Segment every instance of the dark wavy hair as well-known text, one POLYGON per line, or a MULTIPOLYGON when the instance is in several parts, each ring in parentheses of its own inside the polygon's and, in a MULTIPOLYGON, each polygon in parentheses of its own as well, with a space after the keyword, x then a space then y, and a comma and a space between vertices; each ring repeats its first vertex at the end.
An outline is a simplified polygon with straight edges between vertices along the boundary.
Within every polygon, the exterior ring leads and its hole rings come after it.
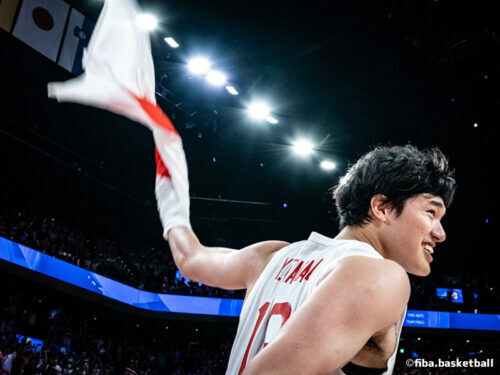
POLYGON ((333 195, 338 212, 340 230, 346 226, 361 226, 372 220, 369 211, 371 198, 375 195, 382 194, 386 197, 386 201, 395 209, 398 216, 402 213, 407 199, 423 193, 427 193, 441 197, 447 208, 452 203, 456 188, 456 182, 454 178, 454 171, 450 169, 447 157, 437 148, 418 150, 414 145, 377 147, 360 158, 347 172, 333 189, 333 195))

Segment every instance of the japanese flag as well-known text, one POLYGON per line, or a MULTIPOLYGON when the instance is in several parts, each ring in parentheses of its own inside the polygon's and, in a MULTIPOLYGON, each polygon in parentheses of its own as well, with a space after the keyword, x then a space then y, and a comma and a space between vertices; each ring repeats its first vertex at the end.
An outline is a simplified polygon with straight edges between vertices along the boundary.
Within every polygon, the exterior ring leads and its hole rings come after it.
POLYGON ((69 5, 61 0, 24 0, 22 4, 13 34, 13 35, 44 55, 54 61, 56 61, 65 25, 69 11, 69 5))

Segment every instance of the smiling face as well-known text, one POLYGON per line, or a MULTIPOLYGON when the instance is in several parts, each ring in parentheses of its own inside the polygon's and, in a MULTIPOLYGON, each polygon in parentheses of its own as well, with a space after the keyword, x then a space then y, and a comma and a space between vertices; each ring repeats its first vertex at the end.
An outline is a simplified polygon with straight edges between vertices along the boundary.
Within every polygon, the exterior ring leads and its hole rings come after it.
POLYGON ((441 224, 441 220, 444 215, 446 210, 443 200, 439 197, 429 194, 421 194, 407 200, 402 212, 398 217, 395 210, 391 210, 384 225, 380 229, 380 238, 385 255, 385 257, 393 260, 400 264, 408 273, 419 276, 426 276, 431 272, 430 264, 433 259, 432 254, 437 243, 445 241, 446 236, 445 232, 441 224))

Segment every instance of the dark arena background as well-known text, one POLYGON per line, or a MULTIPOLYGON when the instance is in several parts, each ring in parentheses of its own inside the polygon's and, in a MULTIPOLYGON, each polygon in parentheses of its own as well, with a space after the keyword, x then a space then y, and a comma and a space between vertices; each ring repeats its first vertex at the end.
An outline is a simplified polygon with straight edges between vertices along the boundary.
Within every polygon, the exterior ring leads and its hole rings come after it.
MULTIPOLYGON (((500 111, 500 25, 496 1, 449 0, 373 1, 179 1, 143 0, 140 6, 159 20, 151 35, 158 103, 171 118, 183 140, 189 170, 192 226, 204 245, 238 248, 267 239, 299 241, 316 231, 333 238, 339 229, 330 189, 353 161, 376 145, 413 144, 420 148, 438 146, 449 158, 459 184, 455 199, 443 220, 448 240, 437 247, 430 277, 411 277, 412 293, 399 346, 395 374, 500 374, 500 323, 498 242, 496 234, 499 230, 498 153, 496 132, 500 111), (225 85, 215 86, 186 68, 191 57, 204 56, 228 78, 225 85), (417 368, 407 363, 418 360, 496 360, 491 368, 417 368), (267 103, 270 112, 256 119, 249 116, 253 103, 267 103), (301 156, 297 140, 311 141, 313 152, 301 156), (180 45, 174 49, 163 38, 171 37, 180 45)), ((244 291, 226 291, 190 282, 177 273, 167 244, 163 238, 154 195, 155 162, 152 133, 144 127, 112 113, 76 104, 61 104, 47 98, 47 82, 67 80, 82 73, 81 56, 103 4, 101 0, 0 0, 0 336, 2 374, 224 374, 234 336, 244 291), (152 302, 132 304, 125 301, 138 295, 153 296, 152 302)))

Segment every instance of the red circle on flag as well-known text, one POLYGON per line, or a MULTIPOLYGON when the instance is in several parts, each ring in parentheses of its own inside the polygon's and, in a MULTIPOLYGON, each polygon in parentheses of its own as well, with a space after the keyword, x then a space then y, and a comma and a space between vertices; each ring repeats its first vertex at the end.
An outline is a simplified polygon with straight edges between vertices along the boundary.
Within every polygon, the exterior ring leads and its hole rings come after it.
POLYGON ((43 30, 47 31, 52 29, 54 25, 54 21, 53 18, 49 12, 45 8, 37 7, 33 9, 32 16, 32 17, 36 25, 43 30))

